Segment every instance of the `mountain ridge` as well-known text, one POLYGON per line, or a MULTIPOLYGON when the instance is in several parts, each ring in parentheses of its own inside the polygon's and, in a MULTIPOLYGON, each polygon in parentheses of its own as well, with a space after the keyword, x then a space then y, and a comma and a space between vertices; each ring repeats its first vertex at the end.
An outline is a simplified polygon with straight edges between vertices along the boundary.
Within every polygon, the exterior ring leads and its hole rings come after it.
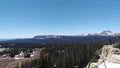
POLYGON ((98 34, 99 33, 96 33, 91 35, 87 34, 89 35, 70 35, 72 36, 68 35, 39 35, 32 37, 34 38, 29 38, 19 39, 21 38, 15 39, 4 41, 0 41, 1 42, 5 42, 9 43, 7 42, 14 43, 33 43, 37 44, 35 43, 40 44, 48 44, 63 43, 71 43, 69 44, 74 43, 94 43, 98 42, 107 43, 110 38, 113 42, 115 42, 120 39, 119 38, 118 36, 120 36, 120 34, 117 34, 111 31, 104 31, 98 34), (105 35, 102 35, 103 34, 105 35))
POLYGON ((100 33, 90 33, 86 35, 85 34, 77 35, 39 35, 32 37, 35 39, 44 39, 52 38, 56 38, 60 39, 58 38, 69 37, 76 37, 89 36, 120 36, 120 33, 109 31, 111 30, 105 30, 107 31, 103 31, 100 33))

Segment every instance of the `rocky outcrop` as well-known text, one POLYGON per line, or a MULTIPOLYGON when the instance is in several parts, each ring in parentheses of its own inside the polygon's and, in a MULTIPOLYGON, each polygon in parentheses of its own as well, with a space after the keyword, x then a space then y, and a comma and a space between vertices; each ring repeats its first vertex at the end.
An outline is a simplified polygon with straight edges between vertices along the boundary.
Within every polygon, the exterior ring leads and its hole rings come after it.
MULTIPOLYGON (((113 65, 111 66, 111 68, 112 68, 112 66, 114 66, 115 67, 116 64, 118 66, 120 65, 120 49, 119 48, 115 48, 115 46, 117 46, 115 43, 114 45, 104 45, 104 47, 101 49, 101 54, 99 55, 101 57, 98 59, 98 62, 95 62, 95 63, 91 63, 87 66, 87 68, 108 68, 107 66, 113 65)), ((110 68, 110 67, 109 68, 110 68)), ((119 67, 118 68, 119 68, 119 67)))

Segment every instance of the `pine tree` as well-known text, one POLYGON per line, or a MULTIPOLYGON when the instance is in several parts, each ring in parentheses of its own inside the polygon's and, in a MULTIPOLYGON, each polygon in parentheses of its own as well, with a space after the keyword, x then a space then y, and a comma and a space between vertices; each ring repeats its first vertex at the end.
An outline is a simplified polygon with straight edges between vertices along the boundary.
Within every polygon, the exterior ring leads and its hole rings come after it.
POLYGON ((50 56, 47 52, 46 54, 42 54, 38 61, 37 68, 51 68, 51 63, 50 56))
POLYGON ((113 42, 111 38, 110 37, 108 43, 111 45, 113 42))

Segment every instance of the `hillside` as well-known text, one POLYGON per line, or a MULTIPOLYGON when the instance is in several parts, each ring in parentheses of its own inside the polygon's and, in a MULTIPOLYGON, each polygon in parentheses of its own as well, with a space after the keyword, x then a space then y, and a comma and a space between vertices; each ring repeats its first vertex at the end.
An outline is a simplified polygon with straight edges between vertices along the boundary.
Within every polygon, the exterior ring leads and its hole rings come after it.
POLYGON ((86 67, 89 68, 119 68, 120 66, 120 53, 119 44, 116 44, 112 45, 104 45, 104 46, 100 51, 99 49, 99 53, 102 53, 99 55, 100 59, 99 57, 98 62, 93 62, 86 67))

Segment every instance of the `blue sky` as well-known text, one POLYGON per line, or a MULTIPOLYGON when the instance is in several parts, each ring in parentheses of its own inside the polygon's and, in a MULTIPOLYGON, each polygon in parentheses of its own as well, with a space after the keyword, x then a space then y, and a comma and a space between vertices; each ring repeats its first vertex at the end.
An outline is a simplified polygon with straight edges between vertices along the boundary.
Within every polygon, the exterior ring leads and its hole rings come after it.
POLYGON ((77 35, 85 33, 85 34, 90 33, 96 32, 100 32, 104 30, 111 30, 115 32, 120 32, 120 4, 120 0, 0 0, 0 38, 27 38, 32 37, 36 35, 47 35, 51 34, 58 35, 77 35))

